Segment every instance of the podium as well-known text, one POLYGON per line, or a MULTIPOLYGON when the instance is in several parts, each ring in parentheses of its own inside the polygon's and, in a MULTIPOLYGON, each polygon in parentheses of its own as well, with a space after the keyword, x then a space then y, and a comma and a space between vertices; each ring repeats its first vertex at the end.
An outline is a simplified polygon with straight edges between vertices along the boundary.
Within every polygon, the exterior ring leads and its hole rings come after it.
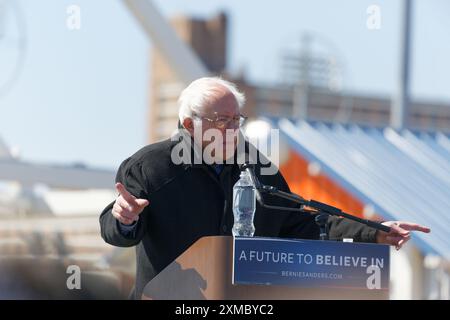
POLYGON ((271 238, 245 238, 226 236, 202 237, 197 241, 146 285, 143 291, 142 299, 199 300, 209 299, 218 300, 247 300, 354 299, 389 299, 389 247, 385 245, 308 240, 295 240, 271 238), (309 253, 312 261, 301 261, 301 257, 309 253), (371 265, 370 261, 383 262, 378 268, 371 265), (287 254, 289 248, 296 250, 287 254), (377 269, 373 276, 370 270, 377 269), (318 279, 307 278, 312 275, 318 279), (282 271, 288 268, 292 271, 282 271), (374 279, 375 276, 383 278, 374 279))

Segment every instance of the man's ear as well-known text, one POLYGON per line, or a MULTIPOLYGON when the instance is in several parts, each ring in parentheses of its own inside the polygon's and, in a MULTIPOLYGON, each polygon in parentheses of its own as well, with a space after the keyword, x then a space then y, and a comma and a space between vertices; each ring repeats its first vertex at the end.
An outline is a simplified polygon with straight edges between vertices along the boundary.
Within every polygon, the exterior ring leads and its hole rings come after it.
POLYGON ((182 124, 185 129, 187 129, 191 134, 194 130, 194 124, 192 119, 190 118, 186 118, 184 119, 182 124))

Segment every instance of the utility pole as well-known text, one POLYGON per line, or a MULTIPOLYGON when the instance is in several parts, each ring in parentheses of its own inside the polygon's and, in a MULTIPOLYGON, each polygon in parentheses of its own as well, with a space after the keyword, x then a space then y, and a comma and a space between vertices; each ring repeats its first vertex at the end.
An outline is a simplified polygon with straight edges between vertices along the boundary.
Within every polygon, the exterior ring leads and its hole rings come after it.
POLYGON ((402 22, 401 43, 400 54, 400 63, 398 85, 397 91, 392 102, 391 111, 391 117, 390 121, 391 125, 394 129, 401 130, 408 126, 408 119, 410 104, 410 57, 411 35, 411 24, 412 0, 403 0, 403 9, 402 13, 403 17, 402 22))

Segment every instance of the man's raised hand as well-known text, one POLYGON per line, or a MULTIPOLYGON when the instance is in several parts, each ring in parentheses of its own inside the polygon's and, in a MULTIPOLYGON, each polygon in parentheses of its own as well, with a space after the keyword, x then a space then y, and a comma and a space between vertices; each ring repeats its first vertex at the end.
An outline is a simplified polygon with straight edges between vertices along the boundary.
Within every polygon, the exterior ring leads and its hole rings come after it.
POLYGON ((418 231, 426 233, 430 233, 431 229, 425 226, 420 225, 415 223, 403 221, 387 221, 382 223, 384 225, 390 227, 391 232, 387 233, 382 231, 377 231, 376 242, 378 243, 394 245, 398 251, 411 237, 410 231, 418 231))
POLYGON ((116 200, 112 209, 112 215, 123 224, 127 225, 131 224, 139 219, 139 215, 149 203, 149 201, 145 199, 139 199, 134 196, 128 192, 124 186, 120 183, 116 183, 115 187, 119 195, 116 200))

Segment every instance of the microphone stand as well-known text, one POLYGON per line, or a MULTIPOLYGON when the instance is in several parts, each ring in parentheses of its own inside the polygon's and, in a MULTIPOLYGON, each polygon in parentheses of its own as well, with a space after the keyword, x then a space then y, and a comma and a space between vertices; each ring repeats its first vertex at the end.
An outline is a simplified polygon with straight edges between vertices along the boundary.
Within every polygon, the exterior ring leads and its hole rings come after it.
POLYGON ((261 206, 265 208, 284 211, 305 212, 312 214, 316 214, 315 221, 318 225, 320 229, 320 240, 329 240, 327 222, 329 216, 340 216, 366 225, 373 228, 389 233, 391 228, 380 223, 365 219, 360 218, 351 214, 347 213, 336 207, 314 200, 307 200, 296 194, 282 191, 272 186, 265 185, 261 184, 259 180, 254 173, 253 166, 249 164, 244 164, 240 170, 248 170, 250 174, 257 192, 261 194, 267 194, 288 200, 300 204, 300 208, 293 208, 278 206, 274 206, 266 204, 262 196, 257 195, 257 199, 261 206), (304 209, 305 206, 315 210, 304 209))

